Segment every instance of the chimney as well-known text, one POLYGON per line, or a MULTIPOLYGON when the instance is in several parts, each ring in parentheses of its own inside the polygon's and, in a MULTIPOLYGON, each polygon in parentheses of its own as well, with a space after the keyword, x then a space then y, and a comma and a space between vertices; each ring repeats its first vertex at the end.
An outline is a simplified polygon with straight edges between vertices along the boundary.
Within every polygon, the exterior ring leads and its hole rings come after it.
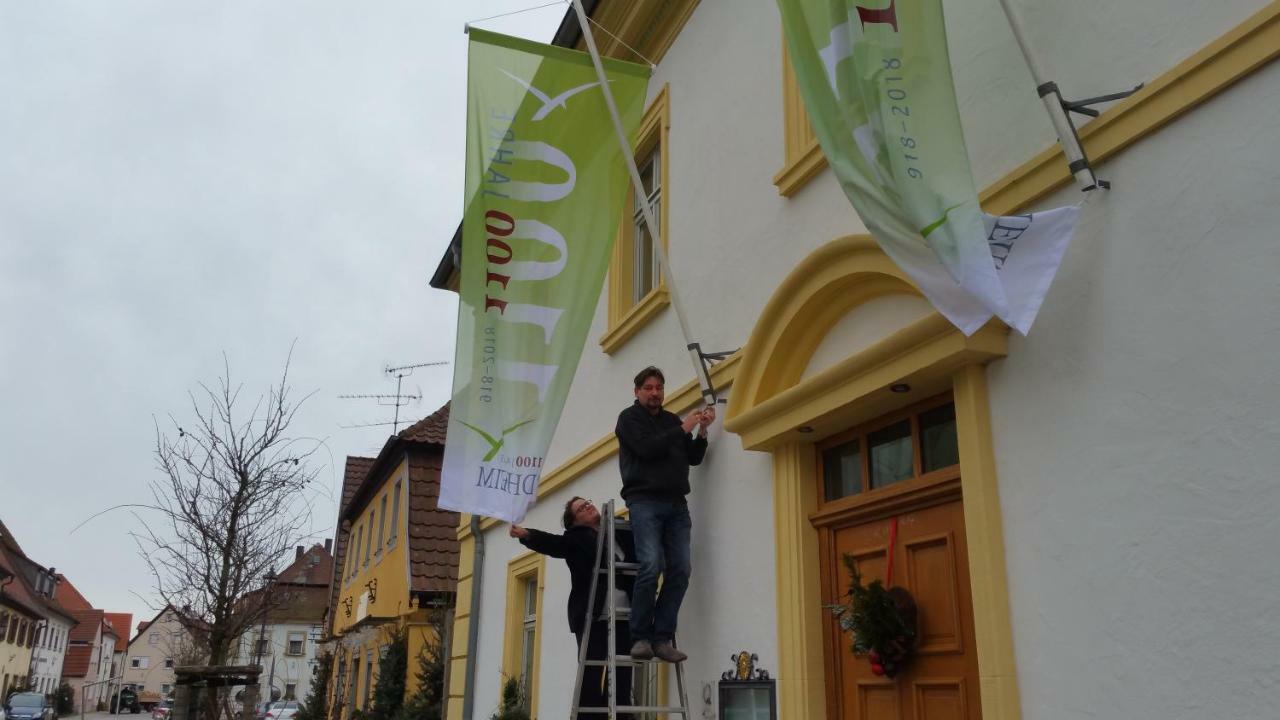
POLYGON ((296 550, 295 561, 301 559, 304 553, 304 546, 300 545, 296 546, 296 550))
POLYGON ((333 541, 331 538, 326 538, 324 544, 325 554, 331 554, 333 541))

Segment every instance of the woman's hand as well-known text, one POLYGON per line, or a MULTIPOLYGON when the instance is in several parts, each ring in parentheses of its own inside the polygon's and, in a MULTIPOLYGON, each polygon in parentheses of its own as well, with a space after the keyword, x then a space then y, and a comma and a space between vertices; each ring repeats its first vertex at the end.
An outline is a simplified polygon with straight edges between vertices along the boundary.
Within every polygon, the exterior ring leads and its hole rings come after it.
POLYGON ((509 528, 509 537, 520 539, 527 538, 529 535, 529 531, 523 527, 513 524, 509 528))

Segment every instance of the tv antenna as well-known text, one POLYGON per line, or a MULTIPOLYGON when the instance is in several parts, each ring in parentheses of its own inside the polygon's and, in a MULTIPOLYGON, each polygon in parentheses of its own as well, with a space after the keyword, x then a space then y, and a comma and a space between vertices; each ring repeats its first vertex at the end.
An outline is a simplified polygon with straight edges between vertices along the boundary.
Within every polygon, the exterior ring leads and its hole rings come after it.
POLYGON ((386 375, 395 377, 397 382, 395 394, 350 394, 338 395, 339 399, 369 399, 376 400, 379 405, 395 407, 393 422, 379 422, 345 426, 347 428, 358 428, 378 426, 389 424, 393 425, 393 435, 398 432, 399 416, 399 409, 413 402, 420 402, 423 396, 420 389, 414 394, 405 394, 402 389, 404 378, 412 375, 414 370, 426 367, 448 365, 448 361, 440 361, 406 365, 396 367, 386 366, 383 371, 386 375))

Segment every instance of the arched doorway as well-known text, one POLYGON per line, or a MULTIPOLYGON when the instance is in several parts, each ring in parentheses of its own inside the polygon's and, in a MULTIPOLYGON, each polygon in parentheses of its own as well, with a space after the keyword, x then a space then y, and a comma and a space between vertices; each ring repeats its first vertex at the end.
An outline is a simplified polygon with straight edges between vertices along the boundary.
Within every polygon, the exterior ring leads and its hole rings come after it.
MULTIPOLYGON (((850 236, 825 244, 803 261, 774 292, 746 345, 727 414, 726 429, 741 436, 745 448, 773 453, 779 653, 779 711, 784 719, 981 717, 1016 718, 1019 714, 1004 570, 1004 556, 987 406, 985 364, 1006 354, 1007 329, 994 322, 968 338, 932 310, 895 324, 866 316, 882 333, 861 343, 835 338, 837 353, 827 344, 837 326, 859 325, 867 308, 894 298, 919 298, 919 292, 868 236, 850 236), (895 584, 913 583, 921 596, 925 661, 892 682, 860 675, 867 660, 854 658, 822 607, 839 595, 847 581, 838 558, 846 551, 860 554, 871 577, 878 573, 876 556, 888 557, 886 522, 895 517, 913 528, 899 534, 893 553, 917 575, 895 584), (912 448, 919 444, 920 413, 948 405, 954 434, 956 463, 920 473, 920 450, 912 449, 912 474, 881 486, 860 475, 858 493, 827 498, 822 455, 855 436, 865 454, 887 442, 902 451, 904 419, 912 448), (823 368, 810 367, 819 353, 828 359, 823 368)), ((869 474, 870 460, 862 456, 860 466, 869 474)))

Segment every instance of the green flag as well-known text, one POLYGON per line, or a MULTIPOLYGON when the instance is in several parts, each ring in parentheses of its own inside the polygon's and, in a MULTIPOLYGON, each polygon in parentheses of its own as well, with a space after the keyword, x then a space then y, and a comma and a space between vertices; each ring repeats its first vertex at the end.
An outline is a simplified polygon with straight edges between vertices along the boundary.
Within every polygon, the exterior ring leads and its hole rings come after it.
POLYGON ((969 166, 951 74, 941 0, 778 0, 787 44, 801 94, 823 151, 850 201, 882 248, 916 283, 933 305, 966 333, 973 333, 995 314, 1025 334, 1039 307, 1074 227, 1074 209, 1001 219, 981 213, 969 166))
MULTIPOLYGON (((466 187, 455 370, 439 506, 518 522, 534 501, 545 456, 572 381, 596 307, 628 185, 625 165, 590 57, 583 53, 471 29, 468 74, 466 187)), ((649 68, 607 59, 608 90, 612 92, 628 133, 634 134, 644 107, 649 68)))

